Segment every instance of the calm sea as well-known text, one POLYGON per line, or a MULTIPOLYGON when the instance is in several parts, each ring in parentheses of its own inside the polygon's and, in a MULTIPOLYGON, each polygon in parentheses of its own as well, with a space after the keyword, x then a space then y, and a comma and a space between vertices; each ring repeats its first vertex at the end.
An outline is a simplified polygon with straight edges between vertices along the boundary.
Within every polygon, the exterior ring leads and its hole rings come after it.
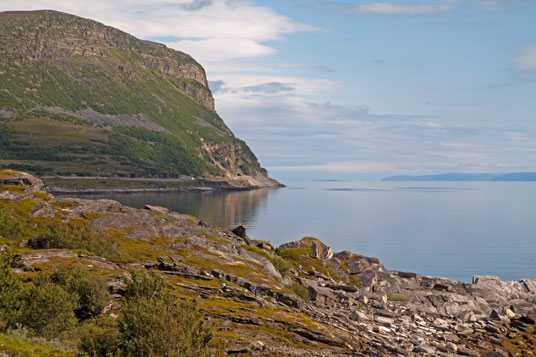
POLYGON ((165 206, 174 211, 191 214, 209 223, 229 229, 244 223, 250 237, 270 241, 276 245, 309 236, 317 237, 337 251, 346 250, 365 255, 378 257, 387 268, 415 272, 427 275, 447 277, 463 281, 470 281, 473 275, 496 275, 505 280, 536 277, 536 182, 393 182, 311 181, 298 183, 289 183, 287 188, 241 192, 184 193, 95 195, 90 197, 111 198, 129 206, 142 207, 146 204, 165 206))

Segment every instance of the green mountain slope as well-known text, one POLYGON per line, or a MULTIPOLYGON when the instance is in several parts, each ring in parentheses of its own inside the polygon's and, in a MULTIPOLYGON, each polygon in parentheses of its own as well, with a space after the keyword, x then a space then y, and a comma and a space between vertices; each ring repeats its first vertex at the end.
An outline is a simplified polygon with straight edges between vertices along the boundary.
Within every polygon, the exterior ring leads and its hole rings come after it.
POLYGON ((90 20, 54 11, 0 12, 0 165, 25 170, 43 175, 113 175, 137 177, 176 177, 182 175, 232 177, 246 175, 264 178, 268 175, 260 166, 255 156, 244 142, 236 138, 214 110, 214 103, 203 68, 192 58, 186 54, 172 50, 161 44, 140 40, 118 30, 90 20))

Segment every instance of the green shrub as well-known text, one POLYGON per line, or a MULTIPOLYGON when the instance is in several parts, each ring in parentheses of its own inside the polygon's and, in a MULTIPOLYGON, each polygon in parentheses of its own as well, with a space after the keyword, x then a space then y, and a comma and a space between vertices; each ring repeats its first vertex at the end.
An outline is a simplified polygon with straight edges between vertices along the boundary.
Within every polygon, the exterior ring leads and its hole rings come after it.
POLYGON ((78 265, 73 264, 66 267, 59 266, 52 276, 52 280, 63 287, 66 291, 77 296, 77 306, 74 311, 76 316, 80 319, 87 319, 98 315, 110 298, 105 282, 88 271, 82 268, 78 265))
POLYGON ((144 298, 150 299, 155 298, 160 294, 165 293, 166 284, 163 278, 159 276, 153 272, 149 275, 143 274, 133 270, 130 274, 130 279, 125 279, 125 283, 127 284, 126 291, 124 295, 127 300, 134 300, 144 298))
POLYGON ((114 320, 107 317, 89 320, 83 325, 81 338, 78 347, 78 355, 90 357, 99 356, 121 356, 120 349, 121 336, 118 327, 118 323, 114 320))
POLYGON ((132 278, 127 287, 126 301, 123 305, 123 315, 120 322, 121 344, 121 350, 127 356, 208 356, 214 354, 208 345, 212 338, 212 326, 205 321, 195 302, 181 303, 166 290, 164 281, 154 274, 150 276, 132 274, 132 278))
POLYGON ((10 252, 5 250, 0 253, 0 329, 3 330, 13 324, 14 315, 20 306, 20 294, 22 290, 22 284, 19 278, 12 273, 10 265, 12 260, 12 256, 10 252))
POLYGON ((68 292, 61 286, 53 282, 48 275, 42 274, 34 278, 29 287, 26 288, 22 295, 21 302, 20 314, 18 318, 18 322, 34 331, 37 334, 49 338, 57 337, 60 333, 76 324, 76 319, 73 311, 77 305, 77 296, 68 292))
POLYGON ((310 300, 310 294, 308 289, 303 285, 297 282, 293 282, 291 285, 287 286, 290 289, 297 295, 302 298, 302 299, 307 301, 310 300))
POLYGON ((8 241, 13 241, 18 239, 22 234, 22 229, 20 224, 17 219, 12 216, 5 211, 3 207, 0 206, 0 238, 4 238, 8 241))
POLYGON ((285 277, 288 273, 291 267, 289 263, 284 259, 277 255, 270 259, 275 268, 279 271, 282 276, 285 277))
POLYGON ((393 301, 405 302, 408 301, 408 297, 405 296, 405 295, 398 293, 389 293, 389 292, 385 295, 387 295, 388 300, 393 301))

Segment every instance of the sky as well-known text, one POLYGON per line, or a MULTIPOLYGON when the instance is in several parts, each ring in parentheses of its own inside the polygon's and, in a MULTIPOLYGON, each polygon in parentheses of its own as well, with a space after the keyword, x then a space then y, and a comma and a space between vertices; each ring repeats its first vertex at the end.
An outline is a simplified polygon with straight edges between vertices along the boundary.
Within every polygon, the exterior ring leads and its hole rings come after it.
POLYGON ((171 48, 188 53, 204 66, 216 103, 216 110, 236 135, 248 143, 271 176, 283 181, 298 179, 377 179, 390 175, 456 172, 497 172, 536 171, 536 0, 274 0, 270 1, 232 0, 0 0, 0 11, 15 10, 54 9, 93 19, 128 32, 139 38, 163 43, 171 48))

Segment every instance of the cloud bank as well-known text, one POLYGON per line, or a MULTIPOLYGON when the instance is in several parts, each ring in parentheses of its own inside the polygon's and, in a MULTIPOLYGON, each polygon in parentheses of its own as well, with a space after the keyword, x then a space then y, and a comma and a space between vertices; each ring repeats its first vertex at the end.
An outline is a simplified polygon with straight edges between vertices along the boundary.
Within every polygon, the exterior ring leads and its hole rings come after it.
POLYGON ((174 38, 176 41, 164 41, 169 47, 189 53, 202 62, 266 56, 274 53, 275 49, 265 44, 269 41, 280 40, 285 36, 299 31, 310 31, 314 29, 312 26, 298 23, 266 6, 260 6, 249 0, 153 0, 149 1, 133 0, 93 0, 89 7, 87 0, 21 0, 14 3, 0 2, 0 11, 19 10, 54 9, 93 19, 118 28, 141 38, 174 38))

